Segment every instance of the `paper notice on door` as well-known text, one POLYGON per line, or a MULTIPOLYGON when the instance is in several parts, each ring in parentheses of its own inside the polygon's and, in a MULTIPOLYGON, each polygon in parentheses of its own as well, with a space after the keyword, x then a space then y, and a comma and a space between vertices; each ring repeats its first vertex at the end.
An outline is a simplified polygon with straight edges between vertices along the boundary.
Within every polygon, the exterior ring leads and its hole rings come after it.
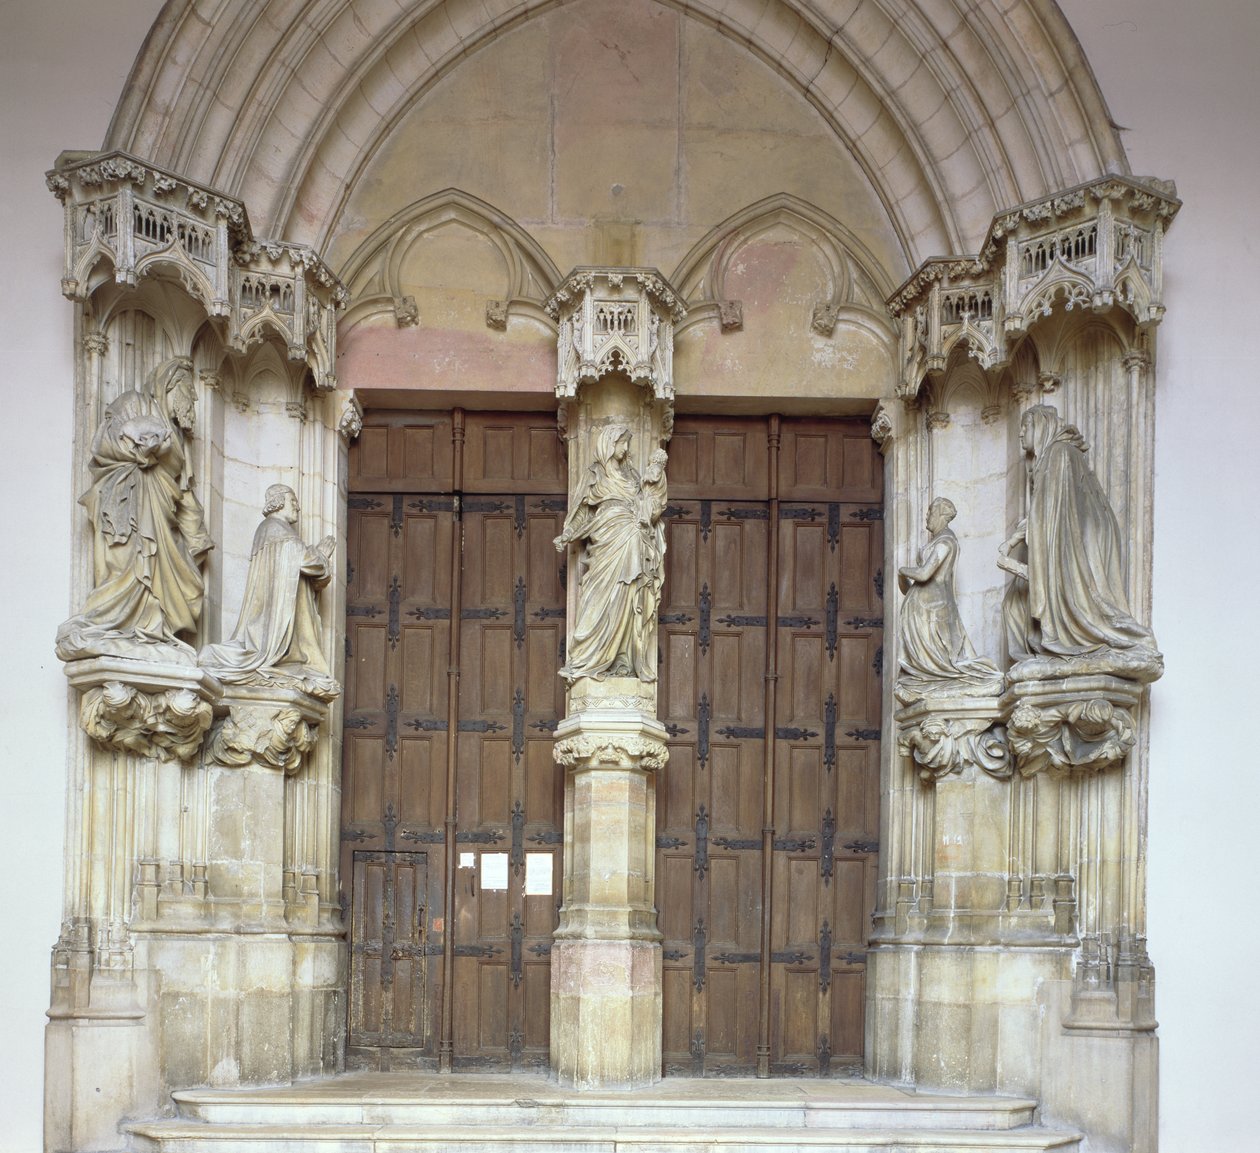
POLYGON ((484 891, 491 890, 506 890, 508 886, 508 853, 482 853, 480 857, 480 888, 484 891))
POLYGON ((553 871, 552 854, 543 852, 528 852, 526 858, 525 895, 551 895, 553 891, 553 871))

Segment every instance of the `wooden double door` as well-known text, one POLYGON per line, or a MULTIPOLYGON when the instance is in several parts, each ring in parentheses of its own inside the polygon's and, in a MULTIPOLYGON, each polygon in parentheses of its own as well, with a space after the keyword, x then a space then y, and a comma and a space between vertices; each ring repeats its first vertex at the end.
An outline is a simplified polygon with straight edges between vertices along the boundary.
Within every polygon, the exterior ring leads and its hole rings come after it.
MULTIPOLYGON (((670 735, 670 762, 658 779, 656 903, 664 941, 664 1071, 694 1076, 758 1071, 822 1075, 861 1062, 866 934, 874 897, 882 621, 882 476, 865 422, 679 418, 670 444, 667 573, 660 618, 659 714, 670 735)), ((560 903, 563 777, 551 758, 552 734, 564 711, 564 562, 552 546, 564 520, 567 473, 563 445, 549 414, 373 414, 351 453, 341 878, 350 928, 349 1056, 355 1067, 543 1068, 548 1060, 551 939, 560 903)))

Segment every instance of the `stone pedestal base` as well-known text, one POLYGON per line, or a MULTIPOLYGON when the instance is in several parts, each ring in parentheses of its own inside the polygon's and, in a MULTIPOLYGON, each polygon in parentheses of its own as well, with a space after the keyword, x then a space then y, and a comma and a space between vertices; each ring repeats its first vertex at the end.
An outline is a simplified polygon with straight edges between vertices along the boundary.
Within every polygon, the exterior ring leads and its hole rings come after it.
POLYGON ((661 1077, 662 961, 660 943, 638 940, 557 940, 552 951, 551 1052, 552 1066, 561 1084, 577 1088, 633 1088, 655 1083, 661 1077))
POLYGON ((666 763, 665 729, 652 716, 631 708, 606 708, 566 718, 557 731, 556 761, 566 769, 565 798, 566 840, 564 898, 552 953, 551 1065, 562 1084, 579 1088, 627 1088, 649 1084, 661 1078, 662 958, 654 904, 655 771, 666 763))

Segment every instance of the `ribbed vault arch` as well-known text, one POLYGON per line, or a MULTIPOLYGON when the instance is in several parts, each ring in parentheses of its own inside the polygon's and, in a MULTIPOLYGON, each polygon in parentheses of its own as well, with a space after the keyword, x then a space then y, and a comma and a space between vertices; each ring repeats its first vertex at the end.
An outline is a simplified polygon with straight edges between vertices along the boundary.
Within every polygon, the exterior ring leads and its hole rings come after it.
MULTIPOLYGON (((995 211, 1110 172, 1127 172, 1127 162, 1087 63, 1055 0, 642 0, 662 3, 715 29, 767 62, 824 116, 841 146, 855 155, 884 206, 910 269, 928 256, 976 250, 995 211)), ((347 194, 387 133, 422 95, 467 56, 541 14, 581 0, 169 0, 146 41, 105 141, 245 200, 259 233, 323 247, 334 229, 347 194)))

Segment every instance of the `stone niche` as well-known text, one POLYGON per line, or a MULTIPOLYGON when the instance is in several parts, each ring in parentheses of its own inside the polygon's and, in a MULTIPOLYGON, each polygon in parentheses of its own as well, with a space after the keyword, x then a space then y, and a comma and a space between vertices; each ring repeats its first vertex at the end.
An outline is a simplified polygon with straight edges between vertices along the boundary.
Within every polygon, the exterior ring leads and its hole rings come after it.
POLYGON ((263 639, 268 627, 280 634, 312 562, 296 559, 304 540, 340 537, 343 434, 354 432, 356 407, 335 393, 336 320, 346 293, 311 249, 255 238, 241 202, 118 152, 62 155, 48 179, 66 214, 64 292, 74 304, 78 358, 76 386, 76 484, 84 505, 76 520, 75 615, 60 629, 56 645, 77 698, 81 731, 72 743, 69 788, 86 806, 68 828, 66 921, 54 951, 48 1070, 95 1069, 90 1088, 76 1078, 48 1097, 49 1148, 115 1148, 118 1117, 161 1114, 180 1085, 272 1082, 337 1069, 341 1041, 343 946, 334 864, 339 748, 336 623, 343 611, 343 563, 331 546, 320 555, 322 591, 311 589, 306 639, 329 663, 325 680, 292 677, 279 643, 263 639), (259 650, 245 674, 206 660, 206 646, 230 642, 243 606, 269 598, 291 605, 238 644, 259 650), (293 523, 278 527, 290 561, 277 561, 271 587, 254 567, 268 546, 259 530, 265 493, 278 484, 293 490, 293 523))
POLYGON ((1119 1148, 1152 1148, 1156 1083, 1152 966, 1145 950, 1145 893, 1141 862, 1147 792, 1146 687, 1164 668, 1149 626, 1154 330, 1161 316, 1163 232, 1179 207, 1170 184, 1109 178, 1000 214, 974 260, 929 261, 888 302, 902 329, 899 396, 880 405, 872 425, 902 499, 890 505, 889 537, 905 595, 891 598, 887 618, 898 641, 900 669, 885 690, 898 745, 885 782, 881 869, 872 947, 870 1065, 872 1073, 949 1090, 1036 1094, 1046 1118, 1079 1127, 1119 1148), (948 529, 941 527, 940 497, 958 514, 948 529))

